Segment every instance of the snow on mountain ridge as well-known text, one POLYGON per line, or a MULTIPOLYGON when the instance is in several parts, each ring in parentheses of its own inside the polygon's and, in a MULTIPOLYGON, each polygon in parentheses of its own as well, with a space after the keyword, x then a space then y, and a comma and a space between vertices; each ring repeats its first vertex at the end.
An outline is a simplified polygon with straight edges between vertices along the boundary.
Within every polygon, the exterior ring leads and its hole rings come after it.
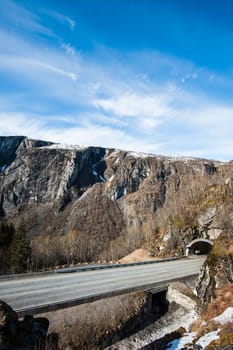
POLYGON ((88 148, 88 146, 84 146, 76 145, 61 143, 54 143, 54 144, 43 146, 39 148, 55 149, 59 149, 72 150, 84 150, 88 148))

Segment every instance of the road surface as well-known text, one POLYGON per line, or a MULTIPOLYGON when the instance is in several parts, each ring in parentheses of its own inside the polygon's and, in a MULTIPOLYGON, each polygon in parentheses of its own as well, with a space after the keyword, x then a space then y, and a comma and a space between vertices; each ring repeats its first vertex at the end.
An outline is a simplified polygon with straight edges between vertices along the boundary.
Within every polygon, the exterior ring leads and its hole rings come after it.
POLYGON ((136 290, 147 290, 166 285, 169 281, 184 278, 198 273, 204 260, 203 257, 192 259, 184 259, 166 262, 161 262, 157 264, 152 264, 100 270, 59 274, 53 274, 46 276, 33 277, 4 280, 0 281, 0 299, 10 304, 12 308, 22 315, 27 312, 34 314, 60 308, 79 304, 99 299, 103 297, 120 294, 136 290))

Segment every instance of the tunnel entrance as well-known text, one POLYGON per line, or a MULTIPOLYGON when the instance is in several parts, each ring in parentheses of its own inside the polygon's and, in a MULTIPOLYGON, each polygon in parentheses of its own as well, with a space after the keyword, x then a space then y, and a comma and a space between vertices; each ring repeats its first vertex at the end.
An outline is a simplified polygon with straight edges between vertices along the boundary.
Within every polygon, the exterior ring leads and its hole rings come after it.
POLYGON ((193 255, 205 255, 209 253, 212 248, 213 244, 213 242, 207 239, 203 239, 199 238, 201 239, 196 239, 189 243, 186 247, 186 256, 193 255))

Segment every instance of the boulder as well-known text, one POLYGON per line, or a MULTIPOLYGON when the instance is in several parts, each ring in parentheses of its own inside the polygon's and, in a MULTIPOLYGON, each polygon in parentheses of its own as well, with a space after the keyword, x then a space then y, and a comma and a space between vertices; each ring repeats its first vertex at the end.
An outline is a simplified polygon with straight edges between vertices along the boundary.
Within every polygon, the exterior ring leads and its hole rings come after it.
POLYGON ((10 349, 14 342, 17 336, 18 328, 18 317, 15 311, 7 304, 3 301, 0 301, 0 348, 1 350, 10 349))
MULTIPOLYGON (((49 322, 48 319, 41 317, 35 318, 30 315, 26 315, 23 320, 19 320, 16 312, 7 304, 3 301, 0 301, 0 350, 35 350, 33 349, 41 350, 45 349, 46 343, 47 334, 49 326, 49 322)), ((52 339, 50 336, 50 344, 52 339)))

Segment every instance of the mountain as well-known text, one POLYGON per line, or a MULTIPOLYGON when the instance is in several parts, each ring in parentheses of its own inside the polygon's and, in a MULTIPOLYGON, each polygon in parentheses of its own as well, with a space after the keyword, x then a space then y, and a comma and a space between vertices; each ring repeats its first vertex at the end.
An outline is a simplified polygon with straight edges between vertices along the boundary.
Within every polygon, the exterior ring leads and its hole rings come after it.
POLYGON ((61 264, 103 260, 116 260, 141 247, 148 249, 152 256, 184 255, 186 245, 196 238, 216 239, 224 229, 224 212, 231 210, 232 192, 232 176, 233 164, 195 158, 169 157, 97 147, 82 147, 29 139, 23 136, 0 137, 0 221, 18 225, 24 222, 32 251, 31 268, 35 269, 61 264))

